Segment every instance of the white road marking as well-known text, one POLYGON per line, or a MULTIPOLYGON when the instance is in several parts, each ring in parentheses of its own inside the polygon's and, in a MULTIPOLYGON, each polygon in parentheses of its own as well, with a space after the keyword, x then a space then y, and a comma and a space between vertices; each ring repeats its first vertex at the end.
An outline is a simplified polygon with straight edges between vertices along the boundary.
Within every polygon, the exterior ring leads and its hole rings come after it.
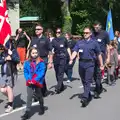
MULTIPOLYGON (((0 117, 1 119, 3 117, 11 114, 22 110, 26 108, 26 106, 24 106, 13 110, 12 112, 8 113, 1 114, 0 117)), ((36 102, 32 103, 32 106, 35 106, 39 104, 39 102, 36 102)))

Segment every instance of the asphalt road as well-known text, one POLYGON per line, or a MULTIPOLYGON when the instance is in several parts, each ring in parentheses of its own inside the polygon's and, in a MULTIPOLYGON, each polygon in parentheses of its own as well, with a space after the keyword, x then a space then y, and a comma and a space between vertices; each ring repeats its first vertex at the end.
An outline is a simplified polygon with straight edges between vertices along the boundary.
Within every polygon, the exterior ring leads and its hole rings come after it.
MULTIPOLYGON (((81 108, 80 97, 79 99, 79 94, 83 92, 83 90, 82 85, 80 80, 78 80, 79 77, 78 72, 78 64, 75 64, 74 69, 73 77, 77 79, 74 79, 74 81, 68 84, 65 80, 64 84, 67 86, 67 89, 62 93, 58 95, 54 94, 54 85, 56 85, 56 81, 55 77, 54 70, 48 70, 46 77, 48 88, 51 92, 49 96, 44 99, 45 101, 45 108, 46 110, 44 115, 40 116, 38 115, 39 107, 40 106, 36 105, 38 103, 32 103, 35 105, 32 107, 31 114, 32 116, 30 120, 120 120, 120 80, 117 81, 115 86, 109 86, 105 84, 104 85, 104 86, 107 90, 107 92, 102 93, 100 99, 93 99, 89 105, 85 108, 81 108)), ((9 114, 5 114, 4 111, 5 111, 4 107, 6 102, 7 102, 7 98, 3 95, 0 92, 0 120, 21 120, 20 116, 24 113, 26 100, 26 90, 25 81, 23 75, 21 75, 23 74, 19 75, 19 79, 17 80, 16 85, 14 89, 15 99, 15 105, 14 103, 15 108, 13 112, 9 114)))

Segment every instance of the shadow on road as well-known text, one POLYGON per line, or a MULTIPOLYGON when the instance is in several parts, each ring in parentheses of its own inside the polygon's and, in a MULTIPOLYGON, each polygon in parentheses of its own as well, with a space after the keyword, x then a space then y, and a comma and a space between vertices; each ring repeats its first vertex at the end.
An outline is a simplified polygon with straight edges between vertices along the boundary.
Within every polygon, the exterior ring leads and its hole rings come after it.
MULTIPOLYGON (((30 117, 32 117, 35 113, 39 113, 40 107, 38 104, 37 106, 35 106, 31 108, 31 112, 30 117)), ((49 110, 48 109, 48 107, 46 106, 44 106, 45 111, 49 110)))
MULTIPOLYGON (((64 85, 65 89, 67 89, 67 87, 71 88, 71 89, 73 88, 69 85, 64 85)), ((56 88, 57 85, 54 85, 49 88, 50 90, 54 88, 56 88)))
POLYGON ((2 101, 5 101, 0 99, 0 103, 4 102, 2 101))
POLYGON ((14 109, 17 108, 21 107, 27 103, 21 99, 21 94, 20 94, 16 96, 15 95, 14 102, 14 109))
POLYGON ((73 94, 69 99, 71 100, 76 97, 81 98, 82 96, 82 94, 78 93, 77 94, 73 94))

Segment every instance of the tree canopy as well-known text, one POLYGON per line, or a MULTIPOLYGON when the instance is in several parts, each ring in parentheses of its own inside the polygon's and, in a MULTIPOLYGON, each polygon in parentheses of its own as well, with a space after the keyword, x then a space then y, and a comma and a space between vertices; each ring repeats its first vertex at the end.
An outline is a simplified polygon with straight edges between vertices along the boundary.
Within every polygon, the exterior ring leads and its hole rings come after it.
POLYGON ((85 26, 90 25, 96 20, 100 21, 104 27, 106 23, 107 14, 110 7, 112 9, 113 21, 114 30, 120 28, 119 20, 120 18, 120 14, 119 10, 120 6, 119 0, 20 0, 20 16, 40 16, 41 20, 40 21, 43 25, 44 23, 45 28, 51 28, 62 27, 64 32, 69 31, 67 32, 72 32, 73 34, 77 34, 81 33, 81 32, 85 26))

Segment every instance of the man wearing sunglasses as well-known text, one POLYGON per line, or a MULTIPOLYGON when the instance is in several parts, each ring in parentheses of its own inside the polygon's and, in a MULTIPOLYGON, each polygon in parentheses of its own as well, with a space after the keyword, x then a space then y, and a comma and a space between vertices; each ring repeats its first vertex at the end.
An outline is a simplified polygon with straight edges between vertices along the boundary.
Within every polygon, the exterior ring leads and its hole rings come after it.
MULTIPOLYGON (((46 64, 46 72, 47 70, 47 65, 49 69, 50 68, 52 67, 52 56, 51 52, 50 52, 52 48, 50 43, 48 39, 44 36, 43 35, 43 27, 39 24, 37 24, 35 28, 35 31, 36 37, 33 37, 31 41, 30 47, 34 47, 38 48, 40 56, 44 61, 46 64), (49 55, 49 59, 48 57, 49 55)), ((43 95, 44 97, 47 96, 48 93, 45 80, 44 80, 44 84, 42 90, 43 95)), ((45 79, 45 77, 43 78, 45 79)))
POLYGON ((95 56, 97 56, 100 64, 100 69, 102 70, 104 69, 103 64, 100 48, 98 44, 95 40, 91 39, 91 37, 92 33, 90 28, 88 27, 84 29, 84 39, 77 42, 74 48, 73 47, 73 52, 69 64, 72 64, 74 59, 79 52, 80 59, 79 57, 79 74, 81 78, 83 84, 84 90, 83 94, 81 99, 82 107, 86 107, 88 105, 92 98, 90 91, 91 84, 93 77, 94 73, 95 61, 95 56))
MULTIPOLYGON (((95 41, 96 39, 100 47, 102 55, 103 61, 103 65, 106 61, 107 64, 109 61, 109 55, 110 57, 108 49, 109 41, 109 36, 107 32, 103 30, 102 31, 102 26, 100 22, 96 21, 95 22, 93 26, 94 28, 95 33, 94 31, 94 33, 95 41)), ((94 79, 96 83, 95 93, 95 97, 96 99, 101 97, 98 96, 102 93, 103 89, 101 81, 102 77, 102 74, 101 73, 103 72, 104 74, 104 69, 103 71, 101 72, 98 62, 97 58, 96 61, 95 68, 94 79)))

